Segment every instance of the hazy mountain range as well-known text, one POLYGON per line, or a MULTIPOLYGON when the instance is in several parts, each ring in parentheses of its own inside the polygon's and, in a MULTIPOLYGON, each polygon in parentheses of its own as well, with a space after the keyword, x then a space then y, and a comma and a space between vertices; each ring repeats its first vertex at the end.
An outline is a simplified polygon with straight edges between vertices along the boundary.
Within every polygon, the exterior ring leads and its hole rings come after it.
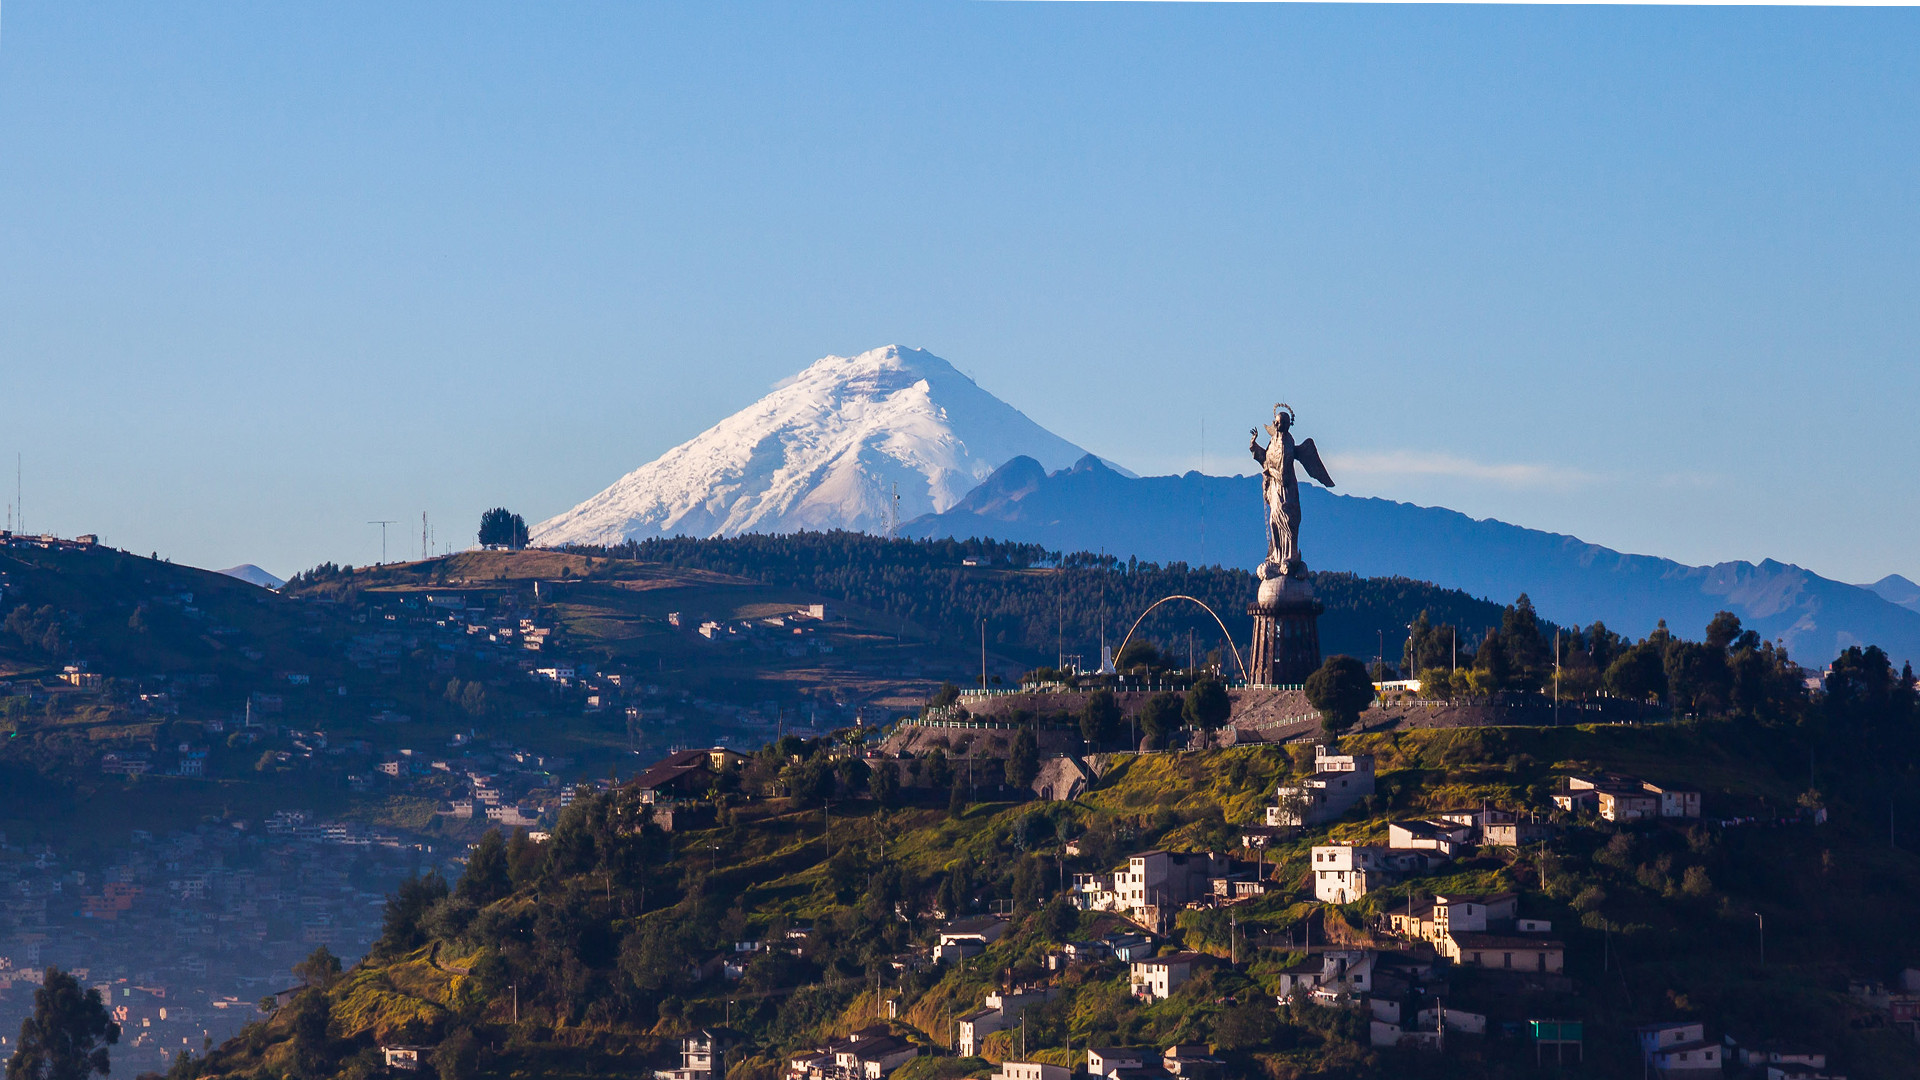
MULTIPOLYGON (((994 537, 1151 560, 1253 567, 1264 555, 1261 496, 1256 476, 1133 476, 1052 434, 932 353, 889 345, 851 357, 825 356, 753 404, 531 531, 536 545, 606 544, 665 535, 707 536, 840 528, 882 533, 897 519, 902 536, 994 537)), ((1920 660, 1920 586, 1895 574, 1869 586, 1847 585, 1774 560, 1693 566, 1651 556, 1626 554, 1570 537, 1410 504, 1340 495, 1303 482, 1303 553, 1313 569, 1413 577, 1503 602, 1527 592, 1543 615, 1563 624, 1603 621, 1617 631, 1641 636, 1664 618, 1676 631, 1696 637, 1717 610, 1731 610, 1766 638, 1784 641, 1802 662, 1820 666, 1848 644, 1878 643, 1899 660, 1920 660)))
MULTIPOLYGON (((1728 609, 1767 639, 1784 641, 1801 662, 1821 666, 1849 644, 1878 643, 1899 659, 1920 659, 1920 611, 1895 602, 1901 597, 1920 604, 1920 589, 1895 575, 1870 588, 1832 581, 1799 567, 1772 561, 1690 566, 1658 557, 1626 554, 1568 536, 1469 517, 1451 510, 1334 493, 1302 482, 1302 550, 1310 567, 1374 576, 1400 574, 1508 603, 1525 591, 1543 615, 1563 624, 1604 622, 1617 631, 1643 635, 1664 618, 1675 631, 1697 638, 1715 612, 1728 609)), ((1263 505, 1257 476, 1123 477, 1090 458, 1050 473, 1032 459, 1013 459, 951 509, 908 522, 900 534, 915 537, 982 535, 1038 543, 1057 550, 1092 550, 1145 559, 1251 567, 1264 558, 1263 505)))

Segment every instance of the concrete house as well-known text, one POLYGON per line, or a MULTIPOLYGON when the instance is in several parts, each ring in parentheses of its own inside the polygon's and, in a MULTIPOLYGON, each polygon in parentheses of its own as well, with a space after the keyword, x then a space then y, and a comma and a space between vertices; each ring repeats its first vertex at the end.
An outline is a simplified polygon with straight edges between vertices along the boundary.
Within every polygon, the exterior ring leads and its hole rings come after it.
POLYGON ((1511 892, 1492 895, 1447 894, 1434 896, 1433 900, 1386 913, 1391 932, 1416 940, 1438 941, 1451 931, 1468 932, 1486 932, 1492 923, 1503 923, 1514 919, 1517 913, 1517 899, 1511 892))
POLYGON ((1565 946, 1559 940, 1533 935, 1507 935, 1465 931, 1444 933, 1436 942, 1437 951, 1456 964, 1493 970, 1556 974, 1564 970, 1565 946))
POLYGON ((1720 1074, 1723 1066, 1723 1047, 1719 1042, 1706 1039, 1703 1025, 1699 1023, 1678 1022, 1642 1026, 1637 1032, 1644 1061, 1654 1073, 1663 1077, 1703 1077, 1720 1074))
POLYGON ((1552 826, 1545 823, 1512 821, 1500 823, 1491 823, 1482 828, 1482 841, 1485 845, 1499 847, 1520 847, 1550 839, 1553 834, 1552 826))
POLYGON ((723 1080, 727 1069, 726 1058, 727 1051, 739 1042, 737 1033, 725 1028, 701 1028, 680 1039, 681 1066, 677 1069, 656 1071, 656 1080, 723 1080))
POLYGON ((1824 1070, 1827 1065, 1827 1056, 1824 1052, 1810 1048, 1775 1042, 1768 1042, 1760 1045, 1740 1048, 1735 1055, 1741 1064, 1754 1068, 1770 1065, 1801 1065, 1817 1070, 1824 1070))
POLYGON ((432 1052, 430 1047, 410 1045, 390 1045, 381 1047, 385 1065, 391 1071, 417 1071, 421 1068, 422 1058, 432 1052))
POLYGON ((1416 1030, 1437 1030, 1442 1027, 1448 1030, 1469 1034, 1486 1034, 1487 1018, 1484 1014, 1439 1005, 1424 1009, 1416 1014, 1414 1025, 1416 1030))
POLYGON ((1658 817, 1697 818, 1701 812, 1700 792, 1679 786, 1654 784, 1621 773, 1569 774, 1566 791, 1553 797, 1556 805, 1567 810, 1591 809, 1608 821, 1624 821, 1658 817))
POLYGON ((1270 826, 1291 827, 1319 824, 1339 817, 1362 799, 1375 793, 1375 763, 1371 754, 1343 755, 1329 752, 1325 744, 1315 746, 1315 772, 1299 782, 1279 785, 1276 791, 1277 805, 1267 807, 1266 824, 1270 826))
POLYGON ((918 1055, 918 1047, 904 1039, 890 1034, 875 1037, 850 1039, 847 1043, 834 1048, 834 1063, 839 1076, 853 1080, 880 1080, 895 1069, 918 1055))
POLYGON ((1473 847, 1477 828, 1472 825, 1437 819, 1433 820, 1408 820, 1389 823, 1388 848, 1395 850, 1429 850, 1452 856, 1473 847))
POLYGON ((1212 879, 1226 875, 1231 866, 1225 856, 1214 853, 1173 853, 1157 849, 1132 856, 1125 867, 1113 872, 1111 889, 1096 875, 1076 875, 1072 900, 1081 909, 1122 911, 1137 922, 1159 932, 1171 924, 1174 913, 1186 903, 1212 895, 1212 879))
POLYGON ((1041 1063, 1034 1063, 1007 1061, 1001 1063, 998 1071, 992 1075, 991 1080, 1069 1080, 1072 1072, 1065 1067, 1041 1063))
POLYGON ((1180 952, 1162 956, 1133 961, 1130 968, 1132 993, 1141 998, 1164 999, 1190 978, 1195 970, 1210 959, 1203 954, 1188 952, 1180 952))
POLYGON ((1324 845, 1312 847, 1310 872, 1316 900, 1327 903, 1345 903, 1358 899, 1371 891, 1392 883, 1398 877, 1389 868, 1388 850, 1376 846, 1324 845))
POLYGON ((1281 970, 1278 974, 1278 999, 1283 1002, 1297 992, 1328 1001, 1336 1001, 1343 996, 1356 996, 1371 993, 1374 987, 1373 970, 1378 955, 1370 950, 1351 949, 1322 952, 1281 970))
POLYGON ((1225 1062, 1212 1056, 1207 1046, 1202 1044, 1177 1044, 1167 1048, 1161 1058, 1161 1066, 1168 1074, 1188 1080, 1212 1080, 1220 1075, 1225 1066, 1225 1062))
POLYGON ((1090 1076, 1109 1077, 1120 1069, 1143 1069, 1151 1058, 1147 1052, 1136 1049, 1112 1047, 1088 1047, 1087 1052, 1087 1068, 1090 1076))
POLYGON ((1513 892, 1484 895, 1462 894, 1436 894, 1434 898, 1434 923, 1438 934, 1460 931, 1485 932, 1491 923, 1511 922, 1517 916, 1517 897, 1513 892))
POLYGON ((1698 790, 1643 782, 1643 789, 1659 798, 1658 816, 1669 818, 1699 818, 1701 814, 1701 796, 1698 790))
POLYGON ((1004 935, 1007 929, 1007 922, 991 915, 951 921, 940 933, 932 956, 935 963, 947 960, 958 961, 978 955, 990 944, 1004 935))
POLYGON ((1050 989, 1020 991, 1002 991, 986 994, 982 1007, 957 1018, 959 1048, 963 1056, 976 1056, 988 1035, 1016 1024, 1025 1009, 1050 999, 1054 992, 1050 989))

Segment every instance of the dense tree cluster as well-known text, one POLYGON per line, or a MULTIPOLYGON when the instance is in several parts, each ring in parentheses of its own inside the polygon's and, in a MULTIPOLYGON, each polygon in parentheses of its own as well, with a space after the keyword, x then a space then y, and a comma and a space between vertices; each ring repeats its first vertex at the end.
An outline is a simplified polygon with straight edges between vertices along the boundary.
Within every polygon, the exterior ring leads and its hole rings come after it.
POLYGON ((0 632, 14 639, 29 653, 57 660, 66 658, 72 649, 71 616, 49 605, 35 607, 22 603, 14 606, 0 622, 0 632))
POLYGON ((527 526, 521 515, 502 508, 497 507, 483 512, 477 536, 478 543, 484 547, 501 547, 519 551, 527 546, 529 535, 527 526))
MULTIPOLYGON (((1435 623, 1425 611, 1415 620, 1402 655, 1405 669, 1417 672, 1427 696, 1487 698, 1557 692, 1562 699, 1587 699, 1603 696, 1703 715, 1740 715, 1779 720, 1796 718, 1807 698, 1800 669, 1781 644, 1763 641, 1729 612, 1717 613, 1698 642, 1671 633, 1664 621, 1638 642, 1620 636, 1598 621, 1585 628, 1556 629, 1538 618, 1524 593, 1502 613, 1500 624, 1475 640, 1462 636, 1453 624, 1435 623)), ((1873 666, 1863 651, 1858 662, 1873 666)), ((1882 668, 1886 655, 1875 649, 1882 668)))

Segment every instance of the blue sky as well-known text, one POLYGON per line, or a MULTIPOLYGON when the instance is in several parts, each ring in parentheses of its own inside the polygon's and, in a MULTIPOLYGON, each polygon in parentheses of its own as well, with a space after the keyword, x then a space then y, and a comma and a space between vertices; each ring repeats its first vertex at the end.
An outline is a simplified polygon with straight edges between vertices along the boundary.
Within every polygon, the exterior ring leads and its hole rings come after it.
POLYGON ((396 518, 395 553, 428 510, 443 540, 468 539, 481 508, 506 503, 533 520, 562 510, 742 405, 818 356, 899 342, 938 352, 1057 433, 1145 474, 1199 467, 1204 423, 1208 472, 1245 471, 1244 432, 1284 398, 1332 460, 1343 490, 1437 504, 1690 562, 1777 557, 1850 581, 1919 572, 1915 404, 1920 401, 1920 10, 959 4, 655 5, 90 5, 13 2, 0 37, 0 452, 25 454, 27 524, 213 567, 253 560, 275 571, 379 557, 377 518, 396 518))

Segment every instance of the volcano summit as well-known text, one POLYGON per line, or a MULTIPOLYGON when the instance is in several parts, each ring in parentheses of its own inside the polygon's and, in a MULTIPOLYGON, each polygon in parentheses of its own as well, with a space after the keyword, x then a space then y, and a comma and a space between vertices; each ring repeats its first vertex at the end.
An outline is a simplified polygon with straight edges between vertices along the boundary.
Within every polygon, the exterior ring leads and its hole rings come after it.
POLYGON ((851 357, 825 356, 750 406, 627 475, 583 503, 534 527, 530 538, 535 545, 610 544, 667 535, 716 536, 752 532, 843 529, 885 533, 895 484, 899 485, 899 521, 945 511, 1007 461, 1025 454, 1050 469, 1065 468, 1087 452, 1051 433, 932 353, 890 345, 851 357))

